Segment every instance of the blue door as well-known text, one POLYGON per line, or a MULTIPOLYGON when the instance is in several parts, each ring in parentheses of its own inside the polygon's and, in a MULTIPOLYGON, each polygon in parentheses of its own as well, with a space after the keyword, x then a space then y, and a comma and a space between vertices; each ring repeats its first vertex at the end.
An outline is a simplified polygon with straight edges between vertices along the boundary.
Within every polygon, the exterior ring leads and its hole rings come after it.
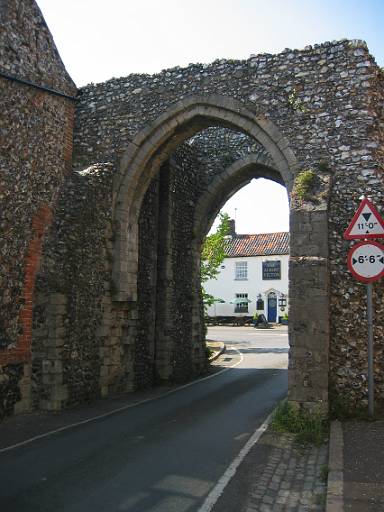
POLYGON ((271 293, 268 297, 268 322, 276 322, 277 310, 277 300, 276 295, 275 293, 271 293))

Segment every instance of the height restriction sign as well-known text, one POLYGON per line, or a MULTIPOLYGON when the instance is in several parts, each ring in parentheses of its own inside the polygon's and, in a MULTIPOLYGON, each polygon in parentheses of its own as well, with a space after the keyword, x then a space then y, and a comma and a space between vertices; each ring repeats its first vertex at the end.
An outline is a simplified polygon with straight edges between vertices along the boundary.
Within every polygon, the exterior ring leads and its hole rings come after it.
POLYGON ((363 282, 368 283, 378 280, 384 275, 384 246, 374 241, 369 241, 365 242, 361 242, 352 247, 349 252, 347 260, 348 266, 349 269, 356 279, 363 282))
POLYGON ((344 234, 344 239, 359 239, 384 238, 384 221, 372 203, 366 198, 364 198, 361 203, 352 220, 344 234))

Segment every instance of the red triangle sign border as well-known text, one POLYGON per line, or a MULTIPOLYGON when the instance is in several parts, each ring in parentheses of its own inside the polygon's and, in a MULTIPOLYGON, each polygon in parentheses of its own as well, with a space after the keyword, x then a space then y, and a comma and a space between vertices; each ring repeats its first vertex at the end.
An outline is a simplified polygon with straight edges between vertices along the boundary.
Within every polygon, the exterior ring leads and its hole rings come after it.
POLYGON ((350 240, 357 239, 365 239, 380 238, 384 238, 384 221, 383 219, 373 204, 367 198, 363 198, 355 214, 348 227, 344 233, 344 239, 350 240), (383 229, 383 233, 373 233, 351 234, 351 233, 361 214, 361 213, 365 206, 367 206, 375 217, 383 229))

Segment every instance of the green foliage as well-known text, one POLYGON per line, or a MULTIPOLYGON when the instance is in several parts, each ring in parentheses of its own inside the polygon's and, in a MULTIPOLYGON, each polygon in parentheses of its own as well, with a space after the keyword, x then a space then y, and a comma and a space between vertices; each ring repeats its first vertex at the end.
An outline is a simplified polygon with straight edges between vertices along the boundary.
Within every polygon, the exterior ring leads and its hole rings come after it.
POLYGON ((332 169, 330 168, 328 164, 325 160, 322 160, 318 162, 317 167, 319 171, 319 172, 324 173, 330 174, 332 173, 332 169))
POLYGON ((359 403, 350 400, 345 398, 334 390, 332 384, 330 387, 330 394, 329 398, 330 402, 330 419, 337 419, 341 421, 351 419, 368 419, 368 413, 367 406, 364 406, 359 403))
POLYGON ((317 183, 317 176, 314 171, 310 169, 307 169, 302 171, 296 176, 294 184, 294 193, 297 198, 302 201, 309 200, 313 198, 314 189, 317 183))
POLYGON ((285 401, 280 403, 275 412, 272 421, 272 428, 278 432, 288 432, 296 434, 296 440, 301 443, 309 443, 317 445, 321 445, 326 439, 328 435, 328 422, 320 412, 294 408, 289 402, 285 401))
MULTIPOLYGON (((219 213, 220 223, 215 233, 207 236, 204 242, 202 250, 200 268, 200 275, 202 284, 211 279, 216 279, 219 272, 219 268, 225 257, 225 238, 228 234, 230 229, 229 221, 230 219, 228 214, 224 213, 219 213)), ((202 285, 202 293, 204 306, 207 307, 212 305, 216 302, 220 302, 220 300, 207 293, 202 285)))
POLYGON ((320 466, 320 478, 322 482, 327 482, 328 477, 329 469, 327 464, 324 464, 320 466))
POLYGON ((296 89, 293 89, 292 93, 288 96, 288 103, 291 107, 293 110, 298 111, 304 113, 308 112, 308 108, 306 107, 302 101, 298 96, 296 89))
POLYGON ((204 307, 206 308, 214 304, 215 302, 215 297, 212 295, 207 293, 203 287, 202 288, 202 294, 204 307))

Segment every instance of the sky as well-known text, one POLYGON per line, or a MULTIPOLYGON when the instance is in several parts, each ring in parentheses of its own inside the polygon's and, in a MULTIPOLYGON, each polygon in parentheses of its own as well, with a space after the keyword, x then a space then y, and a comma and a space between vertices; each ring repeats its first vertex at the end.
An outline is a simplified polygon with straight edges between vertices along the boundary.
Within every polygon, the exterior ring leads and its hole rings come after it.
MULTIPOLYGON (((365 40, 378 65, 384 66, 384 0, 139 0, 36 0, 52 33, 57 47, 67 70, 78 87, 134 73, 156 73, 164 69, 196 63, 209 63, 219 58, 234 59, 247 59, 251 54, 278 53, 286 48, 299 49, 308 45, 345 38, 365 40)), ((287 195, 284 188, 267 180, 258 179, 253 181, 233 196, 223 209, 236 219, 237 233, 258 233, 288 230, 288 208, 287 195)))

